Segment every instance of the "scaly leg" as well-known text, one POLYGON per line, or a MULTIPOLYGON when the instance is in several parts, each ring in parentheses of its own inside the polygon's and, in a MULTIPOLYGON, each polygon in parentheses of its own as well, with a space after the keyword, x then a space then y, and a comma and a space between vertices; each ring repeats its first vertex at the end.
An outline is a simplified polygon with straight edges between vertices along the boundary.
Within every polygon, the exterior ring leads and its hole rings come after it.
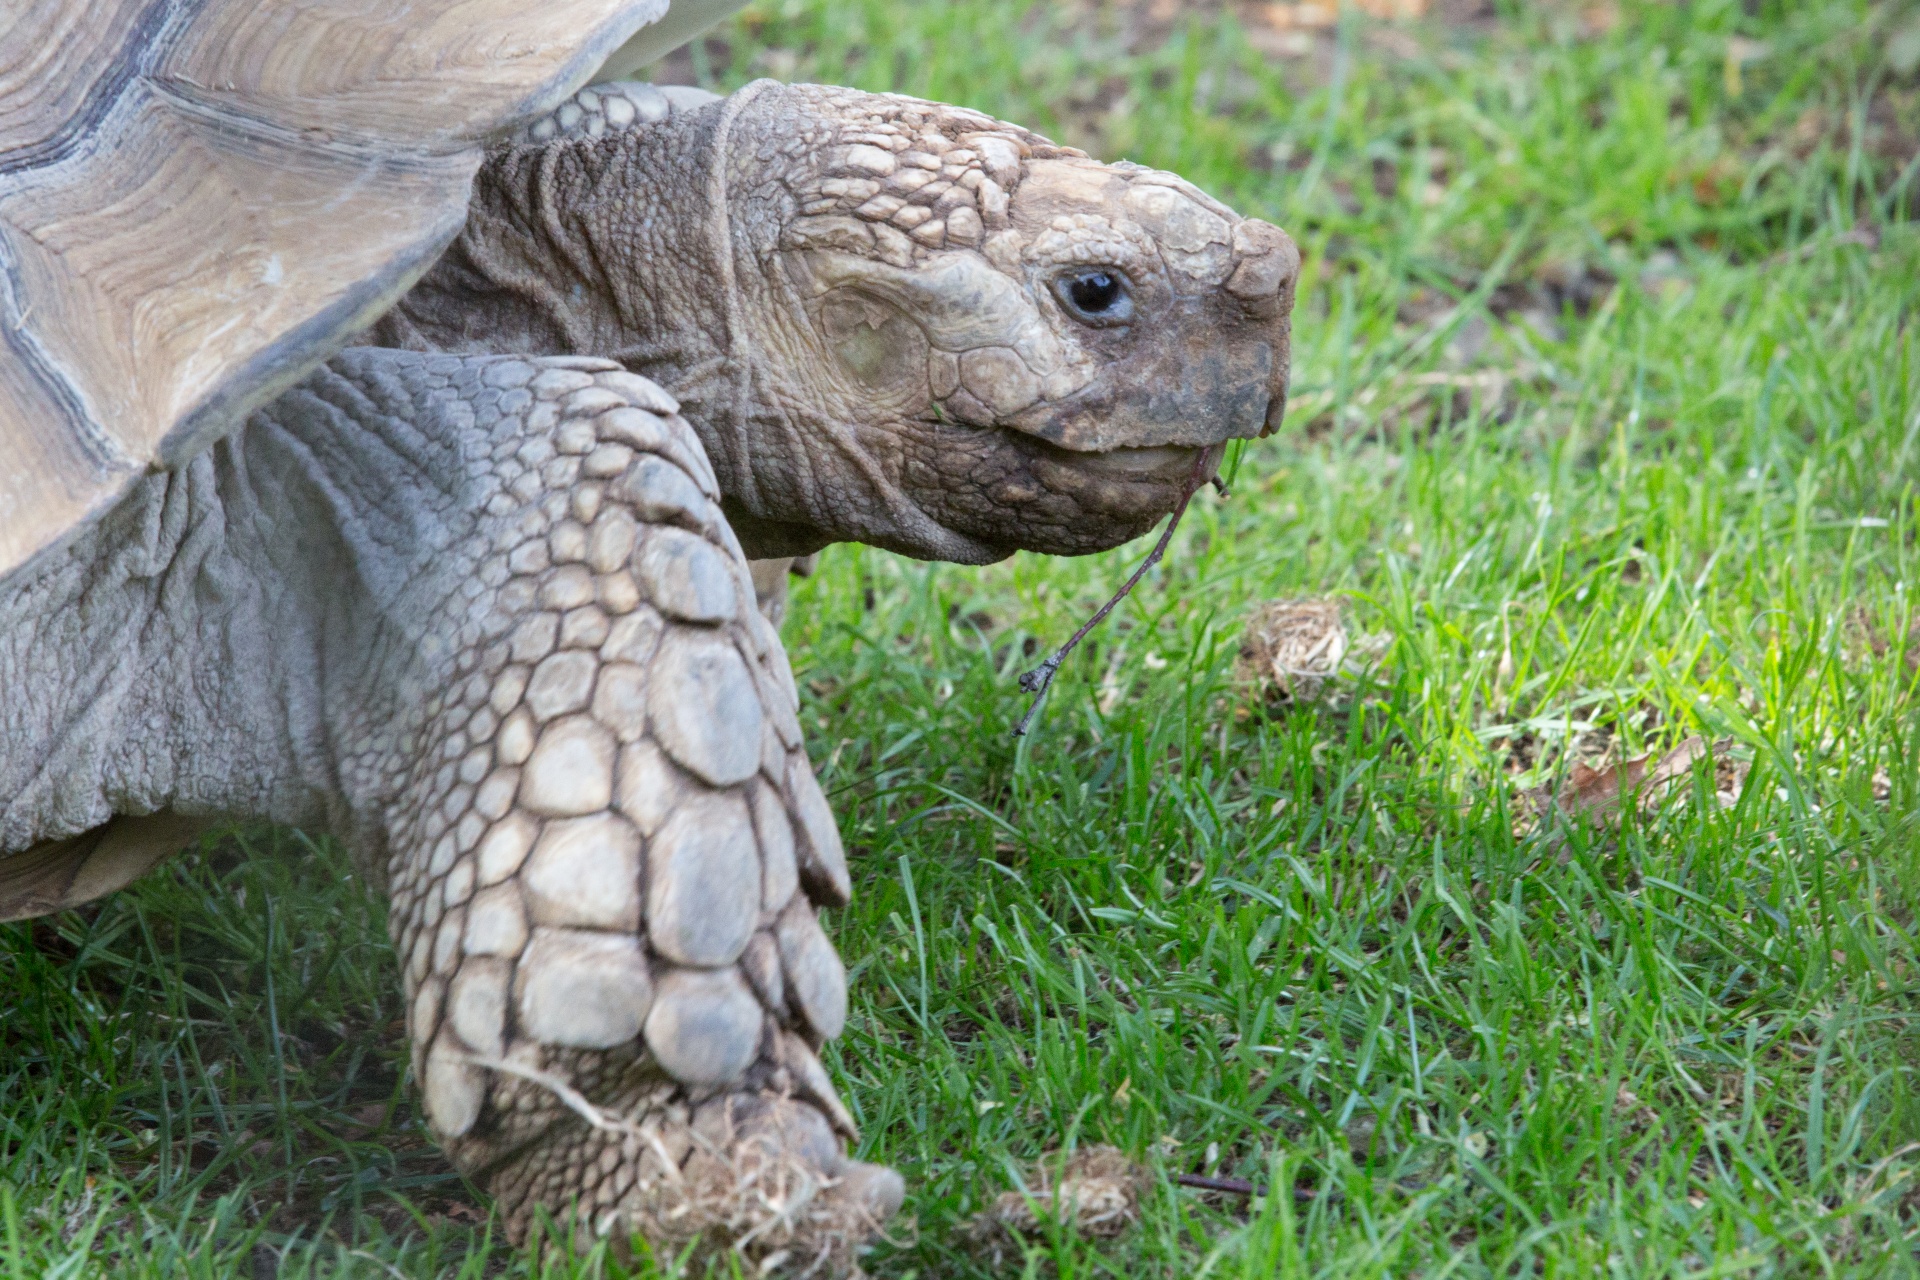
POLYGON ((717 506, 717 487, 697 441, 656 386, 602 361, 431 356, 355 350, 255 422, 321 458, 356 450, 369 430, 430 478, 397 484, 340 521, 380 632, 372 686, 341 733, 358 744, 342 771, 380 799, 368 846, 384 845, 393 935, 405 975, 415 1067, 432 1127, 456 1162, 493 1192, 518 1236, 541 1208, 597 1234, 637 1232, 667 1248, 693 1238, 842 1271, 902 1197, 898 1175, 844 1158, 855 1129, 815 1053, 846 1019, 845 972, 815 913, 848 900, 849 880, 833 817, 802 747, 792 678, 776 634, 758 612, 747 565, 717 506), (437 496, 409 513, 405 494, 437 496))

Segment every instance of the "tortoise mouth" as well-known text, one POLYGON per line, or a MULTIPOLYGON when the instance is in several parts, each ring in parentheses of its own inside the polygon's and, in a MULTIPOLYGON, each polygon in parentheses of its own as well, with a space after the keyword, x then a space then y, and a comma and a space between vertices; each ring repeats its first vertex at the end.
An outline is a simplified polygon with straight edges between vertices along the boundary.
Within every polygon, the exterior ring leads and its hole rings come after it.
POLYGON ((1191 473, 1201 446, 1163 445, 1148 447, 1122 447, 1096 452, 1061 451, 1070 454, 1073 464, 1091 472, 1116 479, 1155 482, 1182 479, 1191 473))

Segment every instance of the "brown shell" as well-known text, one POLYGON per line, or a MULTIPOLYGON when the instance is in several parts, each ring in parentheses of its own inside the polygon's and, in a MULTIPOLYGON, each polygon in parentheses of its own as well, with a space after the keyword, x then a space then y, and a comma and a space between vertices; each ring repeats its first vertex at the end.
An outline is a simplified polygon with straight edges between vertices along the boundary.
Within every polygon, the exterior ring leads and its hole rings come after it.
MULTIPOLYGON (((666 0, 26 0, 0 26, 0 579, 116 501, 142 472, 179 463, 236 425, 244 414, 305 373, 384 309, 425 269, 462 224, 470 181, 487 138, 559 103, 638 30, 666 13, 666 0)), ((678 9, 729 11, 725 0, 674 0, 678 9)))

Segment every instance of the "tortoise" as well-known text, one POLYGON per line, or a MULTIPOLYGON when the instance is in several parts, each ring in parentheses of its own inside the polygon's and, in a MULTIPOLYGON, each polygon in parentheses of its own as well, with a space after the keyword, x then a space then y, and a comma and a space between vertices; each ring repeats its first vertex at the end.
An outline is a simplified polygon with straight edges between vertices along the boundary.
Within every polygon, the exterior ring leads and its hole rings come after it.
POLYGON ((765 1265, 844 1271, 904 1196, 898 1174, 848 1157, 856 1129, 817 1055, 846 1023, 846 973, 817 916, 852 889, 842 841, 805 751, 794 682, 775 626, 787 564, 841 539, 956 563, 1104 550, 1146 531, 1210 475, 1225 441, 1265 434, 1284 412, 1296 248, 1280 229, 1239 215, 1173 175, 1090 157, 975 111, 894 95, 759 80, 727 96, 623 82, 582 85, 606 60, 637 66, 736 5, 725 0, 437 0, 409 5, 92 0, 35 7, 0 39, 0 312, 0 690, 0 919, 59 911, 121 888, 218 822, 267 819, 334 834, 387 894, 424 1116, 454 1164, 493 1195, 516 1239, 545 1211, 583 1234, 741 1249, 765 1265))

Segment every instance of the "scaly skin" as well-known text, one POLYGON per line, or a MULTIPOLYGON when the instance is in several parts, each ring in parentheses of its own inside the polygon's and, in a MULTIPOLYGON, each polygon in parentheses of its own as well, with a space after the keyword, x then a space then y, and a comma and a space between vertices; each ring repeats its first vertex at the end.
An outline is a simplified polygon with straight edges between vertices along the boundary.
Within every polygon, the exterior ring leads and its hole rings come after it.
POLYGON ((699 446, 663 392, 606 362, 438 356, 365 349, 347 352, 181 472, 153 477, 106 521, 42 562, 0 596, 1 851, 86 832, 116 813, 269 818, 337 832, 391 895, 390 921, 406 984, 414 1063, 431 1125, 458 1165, 493 1191, 517 1236, 539 1210, 580 1213, 581 1231, 676 1246, 696 1235, 839 1270, 900 1201, 898 1176, 844 1159, 852 1126, 814 1052, 845 1020, 845 973, 815 918, 815 906, 845 903, 849 887, 837 831, 802 748, 791 679, 777 636, 755 608, 753 586, 699 446))
POLYGON ((492 151, 477 181, 468 223, 457 244, 374 331, 373 341, 421 349, 599 354, 654 379, 676 396, 712 458, 735 530, 752 557, 805 554, 832 540, 859 540, 925 558, 988 563, 1021 548, 1073 555, 1104 549, 1143 533, 1179 502, 1197 449, 1268 430, 1284 413, 1290 312, 1298 252, 1279 228, 1239 216, 1176 177, 1131 165, 1106 165, 982 114, 905 97, 764 81, 703 105, 684 96, 671 114, 629 106, 609 128, 607 103, 657 99, 647 86, 597 86, 588 112, 575 108, 492 151), (1126 279, 1132 316, 1074 316, 1057 286, 1067 272, 1104 268, 1126 279))

